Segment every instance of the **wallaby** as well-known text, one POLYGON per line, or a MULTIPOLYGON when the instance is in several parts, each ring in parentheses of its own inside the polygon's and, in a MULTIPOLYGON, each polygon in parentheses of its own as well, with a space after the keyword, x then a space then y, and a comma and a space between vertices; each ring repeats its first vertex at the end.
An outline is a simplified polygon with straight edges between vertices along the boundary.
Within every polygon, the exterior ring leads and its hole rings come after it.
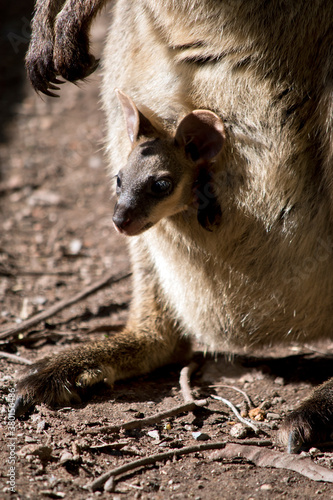
MULTIPOLYGON (((104 57, 102 96, 108 124, 106 143, 111 176, 119 173, 118 200, 114 221, 119 230, 128 235, 133 273, 133 296, 128 323, 124 331, 107 340, 81 346, 35 363, 31 373, 20 382, 18 408, 38 401, 63 404, 78 396, 79 388, 104 380, 111 384, 116 380, 141 374, 174 360, 188 357, 188 340, 193 336, 204 342, 211 350, 258 346, 269 348, 271 344, 332 338, 333 324, 332 304, 333 270, 332 223, 333 180, 332 157, 333 3, 325 0, 299 0, 268 2, 264 0, 238 0, 234 1, 197 0, 118 0, 113 3, 113 16, 104 57), (202 122, 187 135, 181 123, 208 112, 211 130, 219 136, 216 149, 208 147, 211 157, 206 159, 202 122), (165 172, 155 185, 144 179, 145 161, 149 167, 165 172), (148 192, 150 201, 147 210, 131 211, 148 192), (119 88, 134 101, 124 97, 117 101, 114 88, 119 88), (197 205, 201 195, 208 199, 209 210, 197 205), (183 181, 177 178, 177 165, 184 176, 183 181), (139 195, 132 187, 139 181, 139 195), (137 178, 133 172, 140 165, 137 178)), ((37 0, 31 43, 25 62, 35 90, 56 96, 58 75, 70 81, 86 77, 95 69, 97 62, 89 52, 89 28, 94 16, 107 0, 37 0)), ((332 378, 292 412, 284 422, 282 433, 292 452, 329 434, 333 423, 333 382, 332 378)))

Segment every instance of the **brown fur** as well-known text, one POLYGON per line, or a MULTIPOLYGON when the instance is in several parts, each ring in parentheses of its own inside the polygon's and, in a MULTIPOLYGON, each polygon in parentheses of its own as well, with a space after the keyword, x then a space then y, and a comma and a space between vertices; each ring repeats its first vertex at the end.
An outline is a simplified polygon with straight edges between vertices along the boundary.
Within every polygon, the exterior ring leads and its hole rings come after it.
MULTIPOLYGON (((271 0, 238 0, 234 2, 207 0, 144 0, 138 1, 118 0, 114 7, 114 15, 104 58, 103 102, 108 122, 107 146, 111 174, 115 175, 125 164, 131 148, 122 114, 114 93, 114 87, 123 89, 143 112, 147 107, 165 124, 175 123, 194 109, 211 109, 224 121, 227 137, 216 169, 215 192, 221 211, 221 220, 215 231, 209 232, 199 223, 195 213, 186 217, 181 213, 163 219, 150 230, 130 240, 134 277, 134 295, 125 343, 117 338, 104 342, 105 365, 112 365, 112 377, 106 375, 110 382, 124 376, 147 371, 170 360, 180 332, 202 339, 212 350, 234 346, 268 346, 274 342, 309 341, 332 337, 333 324, 332 305, 333 266, 332 203, 333 182, 332 165, 332 76, 333 3, 322 0, 271 0), (127 364, 133 358, 134 370, 127 364)), ((87 31, 95 14, 105 2, 89 1, 44 2, 37 0, 33 37, 26 61, 30 77, 37 90, 47 93, 57 73, 71 80, 85 76, 95 67, 88 53, 87 31)), ((82 349, 89 353, 89 366, 101 368, 101 347, 88 346, 59 355, 50 362, 39 362, 39 372, 22 381, 21 390, 34 402, 45 391, 50 402, 65 402, 75 391, 75 382, 80 378, 82 349), (68 381, 69 395, 53 393, 49 375, 60 384, 68 381), (74 368, 67 369, 66 358, 74 368)), ((285 429, 296 434, 305 422, 310 430, 305 437, 310 442, 317 437, 309 416, 314 406, 310 400, 286 421, 285 429)), ((322 421, 329 420, 333 404, 331 392, 319 390, 314 397, 325 394, 326 405, 317 404, 322 421)))

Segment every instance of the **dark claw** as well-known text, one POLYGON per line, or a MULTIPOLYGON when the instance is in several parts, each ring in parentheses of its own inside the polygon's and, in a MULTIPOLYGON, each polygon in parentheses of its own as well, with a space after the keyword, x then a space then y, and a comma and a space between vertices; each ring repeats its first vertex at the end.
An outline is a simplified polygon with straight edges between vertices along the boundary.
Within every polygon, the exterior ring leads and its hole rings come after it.
POLYGON ((41 90, 42 93, 48 96, 53 97, 59 98, 60 96, 54 93, 47 90, 47 89, 45 90, 41 90))
POLYGON ((51 83, 49 83, 48 88, 52 90, 60 90, 60 88, 56 86, 51 83))
POLYGON ((304 441, 300 434, 298 430, 295 429, 290 432, 288 437, 287 452, 291 454, 298 454, 301 449, 304 443, 304 441))
POLYGON ((65 81, 60 80, 57 78, 52 78, 54 79, 50 80, 51 83, 58 84, 60 85, 66 83, 65 81))
POLYGON ((34 405, 31 401, 28 401, 23 398, 23 396, 18 396, 15 402, 14 407, 15 418, 17 418, 23 415, 29 411, 34 405))

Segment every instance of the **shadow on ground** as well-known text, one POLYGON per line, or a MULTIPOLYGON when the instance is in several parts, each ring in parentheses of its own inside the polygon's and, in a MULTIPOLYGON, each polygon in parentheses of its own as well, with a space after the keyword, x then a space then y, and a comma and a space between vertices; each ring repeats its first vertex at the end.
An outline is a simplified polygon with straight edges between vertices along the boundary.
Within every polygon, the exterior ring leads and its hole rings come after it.
MULTIPOLYGON (((8 124, 14 117, 17 109, 17 105, 21 102, 24 96, 24 87, 26 83, 26 78, 24 64, 24 56, 28 46, 30 34, 30 20, 32 16, 34 0, 16 0, 8 2, 2 2, 0 6, 1 31, 0 38, 0 114, 1 118, 0 123, 0 142, 6 142, 7 137, 5 132, 8 128, 8 124)), ((1 169, 0 171, 0 180, 1 178, 1 169)))

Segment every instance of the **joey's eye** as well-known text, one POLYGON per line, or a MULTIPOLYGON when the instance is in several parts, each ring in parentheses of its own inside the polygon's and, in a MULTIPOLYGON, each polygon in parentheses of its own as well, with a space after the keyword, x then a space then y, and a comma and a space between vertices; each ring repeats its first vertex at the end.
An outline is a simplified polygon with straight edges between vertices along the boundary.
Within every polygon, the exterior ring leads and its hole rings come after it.
POLYGON ((120 176, 118 173, 116 181, 116 195, 119 196, 120 196, 121 192, 122 181, 120 176))
POLYGON ((166 196, 171 193, 173 186, 173 185, 170 179, 164 178, 165 179, 161 179, 153 181, 151 185, 151 193, 156 196, 166 196))

